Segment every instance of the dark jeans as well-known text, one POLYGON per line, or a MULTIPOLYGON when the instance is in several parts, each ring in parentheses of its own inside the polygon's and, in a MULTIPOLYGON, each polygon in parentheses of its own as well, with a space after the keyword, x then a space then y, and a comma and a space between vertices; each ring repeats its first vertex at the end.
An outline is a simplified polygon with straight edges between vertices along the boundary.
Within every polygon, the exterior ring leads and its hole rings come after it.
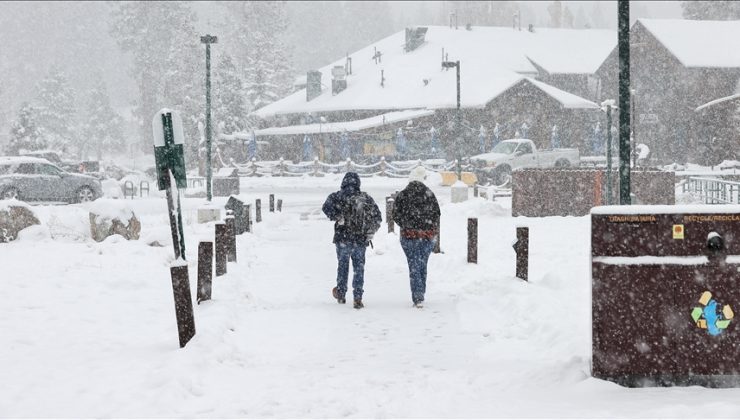
POLYGON ((401 237, 401 245, 406 255, 409 268, 410 284, 412 296, 412 300, 415 302, 423 301, 426 289, 427 265, 429 257, 434 247, 434 240, 426 239, 408 239, 401 237))
POLYGON ((354 299, 362 299, 363 294, 365 257, 366 245, 362 244, 346 242, 336 243, 336 249, 338 262, 337 275, 337 287, 339 296, 345 296, 347 289, 349 266, 351 257, 353 269, 353 278, 352 283, 354 299))

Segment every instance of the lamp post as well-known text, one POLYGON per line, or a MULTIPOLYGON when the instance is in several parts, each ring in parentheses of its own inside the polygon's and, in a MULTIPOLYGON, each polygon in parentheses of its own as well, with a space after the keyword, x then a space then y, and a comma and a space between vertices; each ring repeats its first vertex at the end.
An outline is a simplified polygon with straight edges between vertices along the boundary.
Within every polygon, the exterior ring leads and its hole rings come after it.
MULTIPOLYGON (((456 67, 456 95, 457 93, 456 102, 456 113, 455 136, 459 143, 461 130, 461 120, 460 97, 460 61, 442 61, 442 68, 447 68, 456 67)), ((461 180, 461 144, 457 144, 455 148, 457 156, 457 174, 458 180, 461 180)))
POLYGON ((206 177, 207 199, 210 203, 212 199, 212 190, 211 186, 212 176, 211 147, 211 139, 212 135, 211 122, 211 97, 210 92, 211 88, 210 77, 210 44, 215 44, 218 40, 217 36, 206 35, 200 37, 201 43, 206 44, 206 160, 206 177))

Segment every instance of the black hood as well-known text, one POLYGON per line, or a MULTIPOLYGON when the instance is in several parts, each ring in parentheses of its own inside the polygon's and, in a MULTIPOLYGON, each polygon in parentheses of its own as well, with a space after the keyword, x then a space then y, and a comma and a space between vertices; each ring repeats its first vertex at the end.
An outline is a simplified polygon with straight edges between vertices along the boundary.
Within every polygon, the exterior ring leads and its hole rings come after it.
POLYGON ((354 172, 349 172, 345 174, 341 186, 341 190, 350 192, 359 191, 361 182, 358 174, 354 172))

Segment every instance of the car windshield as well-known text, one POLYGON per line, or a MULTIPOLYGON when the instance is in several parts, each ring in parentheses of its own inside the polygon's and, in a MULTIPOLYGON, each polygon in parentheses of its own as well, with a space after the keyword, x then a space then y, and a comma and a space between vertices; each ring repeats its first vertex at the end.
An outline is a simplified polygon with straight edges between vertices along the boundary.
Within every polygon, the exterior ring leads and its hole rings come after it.
POLYGON ((516 148, 518 143, 514 142, 502 142, 498 144, 492 149, 492 153, 512 154, 516 148))

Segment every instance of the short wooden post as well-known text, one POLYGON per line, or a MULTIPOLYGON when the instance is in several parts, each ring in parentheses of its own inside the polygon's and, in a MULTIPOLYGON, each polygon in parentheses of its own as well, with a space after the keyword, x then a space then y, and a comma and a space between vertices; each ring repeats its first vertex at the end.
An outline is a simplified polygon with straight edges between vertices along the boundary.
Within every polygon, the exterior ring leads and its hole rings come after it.
POLYGON ((246 232, 251 232, 252 230, 251 208, 251 205, 245 205, 246 223, 246 232))
POLYGON ((197 283, 197 303, 200 304, 200 302, 211 299, 213 268, 213 242, 200 242, 198 249, 198 261, 197 272, 198 276, 197 283))
POLYGON ((255 201, 255 205, 256 223, 260 223, 262 221, 261 210, 261 199, 256 199, 255 201))
POLYGON ((529 237, 529 227, 517 227, 517 240, 513 246, 516 253, 516 277, 528 282, 528 257, 529 249, 528 245, 529 237))
POLYGON ((479 185, 475 184, 473 190, 474 196, 475 198, 479 197, 479 193, 478 186, 479 185))
POLYGON ((225 223, 216 223, 215 228, 215 273, 217 277, 227 274, 228 235, 227 228, 225 223))
POLYGON ((277 210, 278 212, 282 212, 282 205, 283 201, 282 199, 278 199, 277 202, 277 210))
POLYGON ((236 262, 237 260, 236 250, 235 219, 233 215, 228 213, 231 211, 227 211, 227 214, 224 219, 227 229, 227 262, 236 262))
POLYGON ((394 229, 395 223, 393 217, 393 211, 394 199, 390 197, 386 197, 386 217, 388 228, 388 233, 394 233, 394 229))
POLYGON ((171 276, 178 330, 179 342, 180 348, 183 348, 195 334, 195 330, 192 301, 191 297, 188 274, 188 267, 184 260, 178 260, 178 262, 182 261, 182 265, 174 265, 170 267, 171 276))
POLYGON ((478 218, 468 218, 468 257, 467 259, 468 263, 477 263, 478 243, 478 218))
POLYGON ((275 198, 274 194, 270 194, 269 197, 269 212, 275 212, 275 198))

